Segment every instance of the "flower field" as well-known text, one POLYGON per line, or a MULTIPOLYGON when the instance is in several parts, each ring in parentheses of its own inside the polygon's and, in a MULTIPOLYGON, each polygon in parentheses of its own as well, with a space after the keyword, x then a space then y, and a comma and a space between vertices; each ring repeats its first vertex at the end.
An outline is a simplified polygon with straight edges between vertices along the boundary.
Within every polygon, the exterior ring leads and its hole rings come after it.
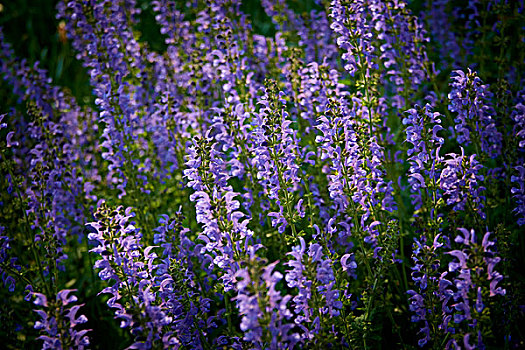
POLYGON ((280 0, 43 0, 40 6, 21 0, 0 6, 0 262, 0 349, 525 349, 525 30, 524 1, 280 0))

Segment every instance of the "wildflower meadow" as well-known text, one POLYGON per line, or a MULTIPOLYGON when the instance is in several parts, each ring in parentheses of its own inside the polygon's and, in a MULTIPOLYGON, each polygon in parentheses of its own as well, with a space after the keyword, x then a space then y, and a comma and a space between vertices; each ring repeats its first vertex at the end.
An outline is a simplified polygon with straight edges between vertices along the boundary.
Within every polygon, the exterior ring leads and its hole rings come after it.
POLYGON ((523 0, 184 0, 20 0, 0 3, 0 349, 524 349, 525 343, 525 5, 523 0))

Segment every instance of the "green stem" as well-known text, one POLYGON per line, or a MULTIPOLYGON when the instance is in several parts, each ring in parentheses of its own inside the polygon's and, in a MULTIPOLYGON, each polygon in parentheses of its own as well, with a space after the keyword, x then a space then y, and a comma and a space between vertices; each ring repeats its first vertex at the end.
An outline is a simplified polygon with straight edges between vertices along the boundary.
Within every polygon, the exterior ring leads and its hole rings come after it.
MULTIPOLYGON (((27 228, 26 233, 26 238, 30 244, 30 249, 37 265, 37 267, 45 289, 48 296, 51 296, 51 288, 46 282, 45 276, 39 254, 36 252, 34 239, 32 239, 31 235, 31 231, 32 231, 30 222, 26 212, 23 208, 23 204, 24 202, 21 195, 20 190, 18 186, 14 186, 18 198, 21 205, 25 223, 27 228)), ((13 181, 15 181, 15 178, 9 166, 8 168, 9 173, 13 181)), ((4 157, 3 153, 1 157, 4 157)))

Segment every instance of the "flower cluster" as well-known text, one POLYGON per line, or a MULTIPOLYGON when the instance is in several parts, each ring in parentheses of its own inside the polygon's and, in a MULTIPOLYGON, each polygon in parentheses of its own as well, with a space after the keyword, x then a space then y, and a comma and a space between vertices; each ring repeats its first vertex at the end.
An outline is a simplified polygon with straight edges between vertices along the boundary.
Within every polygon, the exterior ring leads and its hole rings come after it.
POLYGON ((38 341, 42 348, 218 349, 431 348, 518 348, 525 340, 519 325, 525 322, 523 287, 523 238, 520 230, 525 223, 525 97, 522 84, 524 4, 496 1, 438 2, 433 6, 402 0, 260 1, 204 0, 58 0, 58 49, 31 54, 45 62, 17 58, 9 28, 0 29, 0 95, 5 102, 0 111, 0 343, 9 348, 28 348, 38 341), (60 75, 76 61, 82 72, 60 75), (81 75, 83 83, 67 81, 81 75))
POLYGON ((496 128, 493 108, 490 103, 491 94, 486 85, 483 85, 481 80, 476 74, 469 69, 467 73, 460 70, 455 71, 456 75, 452 77, 452 90, 448 96, 450 101, 449 110, 457 113, 455 129, 457 134, 457 140, 459 144, 466 146, 473 142, 484 153, 491 157, 495 157, 501 154, 501 148, 502 136, 500 131, 496 128))
POLYGON ((427 104, 422 108, 416 106, 417 110, 413 108, 407 111, 408 116, 403 119, 403 124, 407 125, 406 130, 406 139, 413 147, 407 150, 408 160, 410 164, 408 182, 414 195, 412 201, 417 211, 422 207, 423 203, 422 188, 426 193, 426 198, 431 199, 435 202, 439 199, 439 195, 436 191, 436 186, 442 161, 439 155, 440 150, 444 142, 444 138, 439 136, 437 133, 443 130, 439 112, 433 112, 431 105, 427 104))
POLYGON ((418 333, 422 336, 418 341, 418 346, 423 346, 440 334, 436 331, 441 328, 440 326, 442 321, 439 316, 441 312, 440 302, 443 295, 441 287, 441 283, 442 275, 440 271, 440 251, 444 246, 441 235, 436 235, 433 241, 432 245, 427 244, 427 238, 423 235, 419 240, 415 240, 413 254, 412 258, 414 262, 412 269, 412 277, 416 290, 408 290, 410 305, 410 309, 414 314, 411 322, 422 323, 422 327, 418 333))
MULTIPOLYGON (((344 306, 339 299, 340 290, 335 289, 335 278, 333 268, 333 262, 323 254, 323 249, 321 245, 314 243, 309 245, 308 251, 306 251, 306 244, 304 239, 300 237, 300 245, 293 248, 292 252, 288 253, 295 259, 286 264, 293 268, 287 272, 285 278, 289 287, 298 289, 298 294, 293 297, 292 304, 294 307, 295 318, 294 322, 306 331, 306 337, 310 340, 323 331, 320 327, 326 327, 327 318, 340 315, 340 309, 344 306), (315 300, 317 304, 309 305, 309 300, 315 300)), ((355 262, 348 264, 352 267, 356 267, 355 262)))
POLYGON ((293 325, 285 321, 292 316, 286 305, 292 297, 288 295, 283 297, 280 292, 276 289, 276 285, 284 277, 281 273, 274 270, 278 262, 271 263, 261 269, 255 260, 252 251, 248 268, 240 269, 236 276, 237 282, 236 287, 238 294, 235 298, 239 312, 242 317, 240 325, 241 330, 245 332, 244 340, 254 344, 257 348, 278 349, 293 347, 299 340, 298 336, 289 333, 293 325), (265 291, 267 295, 261 295, 261 290, 265 291))
POLYGON ((517 174, 511 177, 511 181, 517 185, 511 189, 512 194, 516 201, 516 206, 515 211, 518 217, 518 225, 525 225, 525 155, 523 154, 525 151, 525 106, 522 101, 516 105, 512 114, 512 118, 515 123, 514 128, 514 132, 517 138, 520 155, 515 167, 517 174))
POLYGON ((33 303, 40 309, 34 310, 39 315, 39 320, 35 322, 34 328, 45 334, 38 338, 43 341, 42 349, 83 349, 90 345, 88 336, 85 334, 90 331, 86 329, 80 330, 75 329, 76 326, 87 322, 86 315, 76 315, 84 304, 76 305, 71 305, 79 299, 70 293, 77 291, 64 289, 58 292, 55 301, 49 301, 45 295, 40 293, 31 293, 30 297, 34 298, 33 303))
POLYGON ((482 186, 484 177, 479 173, 483 166, 476 160, 474 155, 467 158, 464 154, 463 148, 461 148, 462 154, 457 154, 453 153, 446 155, 449 157, 443 160, 445 166, 441 173, 439 180, 440 186, 446 199, 446 203, 453 206, 453 210, 457 211, 462 210, 466 210, 466 206, 469 205, 468 209, 479 214, 482 218, 486 218, 483 210, 485 197, 481 193, 486 189, 482 186))
MULTIPOLYGON (((495 243, 490 240, 490 232, 485 233, 481 245, 476 239, 474 230, 459 228, 460 234, 455 238, 455 242, 463 245, 462 249, 457 249, 446 252, 454 259, 448 264, 449 274, 441 280, 445 296, 443 309, 449 314, 444 317, 443 326, 447 327, 447 331, 451 330, 462 325, 466 327, 461 339, 466 347, 472 347, 469 340, 470 336, 478 348, 484 348, 482 340, 487 320, 483 315, 483 311, 489 306, 489 298, 499 295, 505 295, 505 290, 497 285, 504 277, 495 270, 495 266, 501 259, 497 256, 492 247, 495 243), (451 326, 452 321, 456 326, 451 326)), ((456 339, 451 339, 448 343, 454 343, 456 339)))

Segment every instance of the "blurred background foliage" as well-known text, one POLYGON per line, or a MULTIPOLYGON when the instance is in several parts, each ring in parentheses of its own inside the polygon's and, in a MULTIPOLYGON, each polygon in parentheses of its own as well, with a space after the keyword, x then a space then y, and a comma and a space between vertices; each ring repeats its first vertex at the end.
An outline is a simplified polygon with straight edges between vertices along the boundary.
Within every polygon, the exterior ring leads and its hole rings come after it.
MULTIPOLYGON (((41 67, 47 70, 54 83, 70 90, 79 102, 89 103, 91 92, 87 72, 76 58, 72 47, 68 42, 63 26, 55 17, 56 13, 55 7, 58 1, 54 0, 15 0, 15 1, 1 1, 0 23, 7 41, 11 43, 18 57, 27 61, 31 65, 38 61, 41 67)), ((9 89, 2 80, 2 86, 1 95, 5 94, 5 90, 9 89)))
MULTIPOLYGON (((56 5, 59 0, 2 0, 0 4, 0 25, 3 29, 7 41, 11 43, 18 57, 26 60, 31 65, 38 61, 41 67, 47 70, 54 84, 58 85, 70 90, 73 96, 82 104, 93 104, 93 99, 87 71, 75 57, 75 53, 67 39, 67 34, 64 29, 64 24, 56 19, 56 5)), ((139 25, 136 29, 141 41, 146 42, 152 50, 159 52, 165 52, 164 38, 160 33, 159 27, 155 21, 153 10, 149 0, 137 0, 138 5, 142 10, 139 25)), ((270 19, 265 13, 259 0, 244 0, 241 8, 245 13, 250 15, 255 33, 267 36, 273 36, 276 32, 270 19)), ((314 0, 290 0, 290 5, 299 13, 309 12, 315 7, 314 0)), ((0 85, 0 97, 7 102, 10 88, 1 80, 0 85)))

